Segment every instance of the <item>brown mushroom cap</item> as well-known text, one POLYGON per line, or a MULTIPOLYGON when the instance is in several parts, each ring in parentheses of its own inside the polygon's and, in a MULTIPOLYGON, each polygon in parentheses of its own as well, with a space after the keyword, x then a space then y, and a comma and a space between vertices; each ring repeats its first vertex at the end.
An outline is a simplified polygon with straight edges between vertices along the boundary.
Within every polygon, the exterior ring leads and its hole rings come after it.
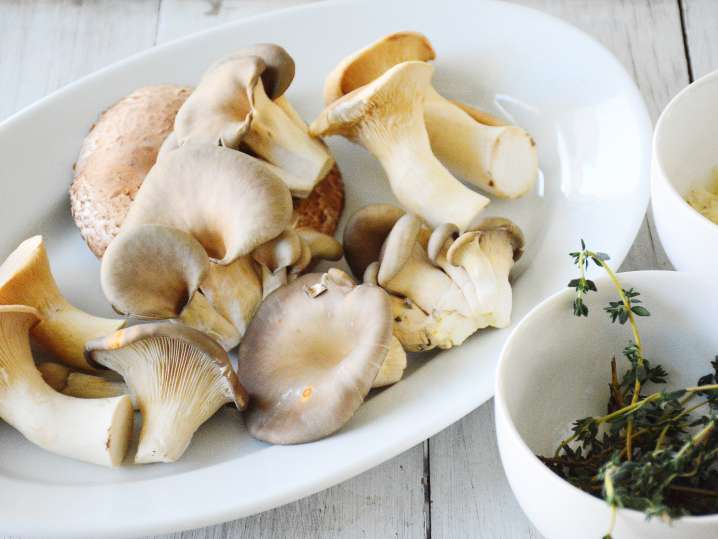
POLYGON ((119 230, 132 202, 146 175, 155 162, 162 143, 172 130, 176 114, 191 92, 191 88, 169 85, 158 85, 139 88, 103 112, 83 142, 74 170, 75 175, 70 191, 71 208, 73 217, 83 237, 94 254, 100 257, 119 230))
POLYGON ((290 223, 293 209, 291 195, 285 184, 259 161, 238 151, 206 145, 187 144, 170 152, 150 171, 127 216, 123 228, 130 228, 143 224, 160 224, 180 229, 194 236, 217 263, 227 264, 280 234, 290 223))
MULTIPOLYGON (((185 347, 190 347, 200 352, 196 357, 201 357, 215 367, 220 374, 226 379, 227 385, 232 394, 232 399, 238 409, 242 410, 246 408, 248 400, 248 394, 240 382, 231 364, 229 357, 223 348, 203 333, 187 326, 166 322, 155 322, 134 326, 120 330, 106 337, 88 342, 86 346, 86 356, 89 363, 105 368, 117 370, 117 363, 109 359, 112 352, 151 340, 163 339, 180 343, 185 347)), ((167 359, 178 363, 181 359, 177 354, 167 359)))
POLYGON ((408 61, 421 61, 425 62, 434 60, 436 55, 429 41, 424 35, 417 32, 396 32, 380 39, 343 59, 327 78, 324 88, 324 98, 327 105, 354 90, 369 83, 397 64, 408 61))
POLYGON ((102 260, 101 273, 101 286, 106 297, 118 312, 139 317, 161 319, 178 317, 197 290, 209 269, 209 259, 201 244, 188 234, 177 229, 160 225, 141 225, 122 232, 109 246, 102 260))
POLYGON ((343 426, 361 405, 386 357, 392 336, 392 322, 388 297, 380 288, 369 285, 355 286, 346 274, 336 269, 326 274, 307 274, 275 292, 264 301, 251 323, 241 346, 238 374, 251 399, 245 418, 250 433, 256 438, 273 443, 285 444, 309 442, 331 434, 343 426))
POLYGON ((362 279, 365 269, 373 262, 379 260, 382 246, 386 238, 396 222, 405 212, 401 209, 389 204, 371 204, 357 210, 348 220, 343 232, 343 246, 346 259, 355 277, 362 279))

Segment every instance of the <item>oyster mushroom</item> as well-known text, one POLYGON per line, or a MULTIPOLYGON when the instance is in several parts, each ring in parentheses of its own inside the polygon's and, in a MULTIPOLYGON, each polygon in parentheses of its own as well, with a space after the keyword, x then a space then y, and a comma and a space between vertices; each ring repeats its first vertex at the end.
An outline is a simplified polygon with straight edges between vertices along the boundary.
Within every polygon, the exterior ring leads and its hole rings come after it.
POLYGON ((455 222, 463 231, 489 202, 487 198, 467 188, 449 172, 433 154, 424 122, 423 104, 425 93, 429 87, 434 67, 423 62, 404 62, 393 67, 368 84, 360 87, 330 104, 310 126, 310 132, 318 136, 341 135, 362 145, 378 159, 384 168, 395 196, 408 211, 418 215, 433 227, 445 222, 455 222))
MULTIPOLYGON (((538 165, 535 142, 526 131, 516 126, 508 125, 486 113, 464 104, 449 100, 440 95, 431 85, 425 89, 424 118, 432 149, 440 161, 457 174, 485 191, 501 198, 516 198, 529 191, 537 179, 538 165)), ((435 59, 435 53, 429 41, 424 35, 414 32, 398 32, 384 37, 343 59, 326 79, 324 91, 325 101, 327 105, 362 86, 369 84, 395 65, 409 61, 429 61, 435 59)))
POLYGON ((387 355, 372 385, 372 388, 379 388, 394 384, 402 378, 407 365, 407 358, 406 353, 401 343, 396 336, 392 336, 387 355))
POLYGON ((422 222, 413 214, 405 214, 396 223, 387 237, 382 248, 377 276, 378 284, 393 295, 408 298, 429 316, 429 324, 425 329, 428 347, 448 348, 459 345, 477 329, 471 317, 469 305, 461 290, 445 272, 434 266, 428 258, 425 249, 418 240, 422 222))
POLYGON ((111 333, 124 326, 126 321, 96 317, 73 306, 61 294, 53 277, 42 236, 34 236, 22 242, 8 257, 0 268, 0 304, 18 304, 27 305, 38 309, 42 317, 41 321, 32 327, 31 334, 34 340, 65 364, 82 369, 91 369, 83 354, 85 342, 111 333))
POLYGON ((347 262, 356 278, 362 279, 367 268, 371 263, 379 259, 382 245, 395 223, 405 212, 401 209, 389 204, 372 204, 363 207, 358 210, 350 217, 345 226, 343 234, 343 246, 347 262))
POLYGON ((450 265, 460 267, 465 271, 473 290, 478 307, 475 311, 475 316, 481 327, 490 326, 501 328, 509 326, 512 303, 512 290, 509 280, 509 273, 515 262, 521 256, 524 245, 524 237, 520 229, 508 219, 500 218, 491 218, 485 220, 471 231, 463 234, 451 243, 446 252, 446 260, 450 265))
POLYGON ((143 224, 159 224, 179 229, 190 234, 200 242, 209 256, 217 263, 226 265, 279 235, 291 222, 293 210, 291 194, 285 184, 257 159, 230 149, 205 145, 185 144, 163 156, 147 175, 122 226, 121 232, 143 224))
POLYGON ((304 182, 303 188, 307 193, 330 171, 334 161, 322 142, 310 136, 306 128, 299 124, 299 117, 285 100, 279 105, 273 101, 282 97, 294 77, 294 62, 283 48, 271 44, 259 44, 231 54, 217 61, 203 76, 198 86, 178 112, 175 122, 175 134, 179 145, 195 142, 225 146, 229 148, 240 149, 240 145, 248 147, 252 153, 290 173, 304 182))
POLYGON ((73 398, 54 391, 44 380, 34 364, 29 341, 29 331, 41 321, 40 313, 34 308, 22 305, 1 305, 0 310, 0 409, 0 417, 20 432, 32 443, 52 453, 82 461, 107 466, 117 466, 124 460, 132 430, 134 417, 131 402, 128 396, 89 400, 73 398))
MULTIPOLYGON (((393 325, 393 333, 405 351, 420 352, 432 349, 437 345, 431 341, 431 329, 432 322, 429 316, 410 299, 392 294, 389 294, 393 325)), ((379 262, 375 261, 368 266, 364 274, 363 281, 366 284, 378 285, 377 278, 379 267, 379 262)))
POLYGON ((238 373, 250 396, 250 405, 244 417, 251 436, 271 443, 286 444, 309 442, 326 436, 340 429, 358 409, 376 378, 387 356, 392 338, 390 310, 387 295, 378 287, 367 285, 355 285, 349 276, 334 268, 325 274, 307 274, 279 289, 262 303, 245 336, 240 352, 238 373))
POLYGON ((90 342, 87 346, 88 359, 121 375, 137 401, 143 420, 135 463, 174 462, 184 454, 196 430, 224 404, 233 403, 241 410, 247 405, 247 396, 232 367, 225 351, 206 335, 189 327, 165 322, 157 322, 127 328, 105 338, 90 342))
POLYGON ((240 338, 245 334, 247 327, 262 300, 262 280, 260 274, 261 270, 249 254, 238 258, 229 265, 210 264, 207 274, 201 284, 199 289, 209 302, 220 315, 233 324, 239 334, 240 338))
MULTIPOLYGON (((63 365, 52 362, 44 362, 36 366, 45 382, 56 391, 72 397, 85 398, 101 398, 121 396, 130 394, 125 382, 94 374, 89 374, 73 370, 63 365)), ((136 407, 133 400, 133 407, 136 407)))
POLYGON ((101 272, 101 283, 104 294, 113 307, 120 313, 146 319, 174 319, 206 333, 228 350, 235 347, 239 343, 240 336, 232 324, 215 311, 206 298, 197 291, 209 268, 209 260, 202 246, 190 235, 177 229, 160 225, 141 225, 122 231, 109 245, 102 259, 101 272))
POLYGON ((263 298, 265 298, 275 290, 287 283, 287 272, 289 267, 300 259, 302 252, 302 241, 294 230, 286 229, 279 236, 260 246, 252 253, 252 257, 259 265, 261 269, 263 298))

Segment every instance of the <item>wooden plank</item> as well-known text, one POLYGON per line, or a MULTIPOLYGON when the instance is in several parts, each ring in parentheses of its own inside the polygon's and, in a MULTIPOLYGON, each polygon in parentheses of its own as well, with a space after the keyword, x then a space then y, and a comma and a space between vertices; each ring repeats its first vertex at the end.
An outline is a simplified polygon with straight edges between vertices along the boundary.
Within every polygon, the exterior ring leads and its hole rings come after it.
POLYGON ((313 539, 376 538, 424 538, 422 513, 423 495, 421 480, 423 469, 421 450, 419 446, 353 479, 305 499, 255 516, 213 527, 165 536, 164 539, 202 539, 218 537, 242 537, 262 539, 309 538, 313 539))
POLYGON ((714 0, 682 0, 682 4, 687 42, 687 50, 692 68, 692 72, 695 79, 699 78, 718 68, 718 3, 714 0))
MULTIPOLYGON (((506 493, 507 486, 500 468, 494 438, 494 427, 491 404, 487 404, 431 439, 430 444, 431 531, 434 538, 489 537, 539 537, 538 533, 527 521, 512 496, 506 493)), ((670 98, 688 83, 688 73, 684 55, 679 11, 676 0, 597 1, 593 0, 511 0, 521 4, 537 8, 565 19, 598 39, 614 53, 634 77, 646 101, 651 117, 655 120, 670 98)), ((647 219, 622 269, 670 268, 669 262, 657 242, 651 221, 647 219)))
POLYGON ((121 0, 98 2, 39 0, 4 1, 0 9, 0 108, 0 120, 62 86, 82 76, 153 45, 155 36, 159 0, 144 2, 125 2, 121 0))
MULTIPOLYGON (((300 538, 369 538, 380 537, 415 538, 424 537, 424 489, 422 481, 424 474, 423 444, 419 445, 374 469, 333 488, 291 504, 255 516, 213 527, 173 535, 172 538, 195 539, 214 537, 300 538)), ((309 3, 315 0, 230 0, 209 2, 194 0, 162 0, 156 41, 160 43, 226 22, 276 9, 309 3)))
POLYGON ((157 37, 157 42, 161 43, 212 27, 226 22, 281 9, 315 2, 319 0, 166 0, 162 0, 157 37))

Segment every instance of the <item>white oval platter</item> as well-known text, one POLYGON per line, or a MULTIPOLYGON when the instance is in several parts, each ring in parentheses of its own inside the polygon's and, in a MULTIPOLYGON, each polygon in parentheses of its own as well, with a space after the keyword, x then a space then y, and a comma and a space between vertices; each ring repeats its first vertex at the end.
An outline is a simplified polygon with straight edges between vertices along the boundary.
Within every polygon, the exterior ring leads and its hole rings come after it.
MULTIPOLYGON (((56 278, 70 300, 96 314, 111 314, 99 288, 98 263, 85 246, 70 217, 67 192, 80 142, 101 111, 141 85, 167 82, 193 84, 214 58, 254 42, 275 42, 286 47, 296 60, 298 74, 287 95, 307 121, 321 111, 323 78, 341 57, 389 32, 410 29, 426 33, 437 50, 435 85, 441 93, 503 115, 529 130, 537 141, 543 176, 534 193, 516 202, 492 202, 487 213, 509 216, 525 230, 529 247, 515 273, 514 325, 533 305, 566 284, 574 273, 567 255, 583 237, 594 247, 611 254, 617 264, 623 260, 642 221, 648 199, 648 177, 651 125, 637 88, 618 61, 598 43, 567 24, 533 10, 499 2, 412 0, 384 1, 353 0, 317 4, 244 20, 149 50, 78 81, 22 111, 0 125, 0 198, 3 202, 0 258, 6 256, 25 236, 44 233, 56 278)), ((104 469, 55 457, 29 444, 7 425, 0 423, 0 531, 7 534, 76 537, 136 536, 204 526, 256 513, 319 491, 383 462, 451 424, 492 397, 495 364, 509 329, 481 331, 460 348, 416 358, 405 381, 371 396, 347 426, 332 437, 310 444, 284 447, 261 444, 248 436, 237 413, 225 409, 201 428, 184 458, 176 464, 104 469)), ((393 201, 379 165, 361 148, 333 138, 329 143, 346 178, 347 207, 344 218, 366 202, 393 201)))

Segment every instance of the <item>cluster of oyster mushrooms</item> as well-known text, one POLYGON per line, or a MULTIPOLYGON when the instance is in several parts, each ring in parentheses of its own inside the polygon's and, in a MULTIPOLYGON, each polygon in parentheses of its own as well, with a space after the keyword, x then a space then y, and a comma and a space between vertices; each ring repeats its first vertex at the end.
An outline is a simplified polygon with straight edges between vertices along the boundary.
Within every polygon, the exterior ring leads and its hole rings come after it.
POLYGON ((512 300, 509 272, 523 249, 523 234, 510 220, 478 216, 489 200, 460 182, 449 170, 493 196, 513 198, 529 192, 537 173, 535 145, 527 133, 468 106, 443 98, 431 86, 433 50, 424 36, 409 32, 390 35, 343 60, 325 82, 326 109, 309 128, 284 96, 294 76, 294 62, 281 46, 264 44, 237 51, 212 64, 193 90, 166 86, 142 88, 113 107, 138 120, 107 127, 107 110, 84 144, 71 191, 73 215, 90 248, 101 260, 101 287, 108 301, 124 319, 103 319, 77 309, 63 297, 54 280, 42 237, 26 239, 0 267, 0 417, 37 445, 55 453, 91 463, 116 467, 126 459, 137 409, 141 420, 135 463, 174 462, 183 455, 198 428, 225 404, 240 409, 250 435, 265 442, 287 444, 313 441, 336 432, 353 416, 371 389, 399 382, 407 365, 407 353, 458 346, 479 329, 509 325, 512 300), (338 169, 320 135, 341 134, 362 144, 381 161, 401 208, 385 204, 368 205, 351 216, 344 229, 343 244, 321 230, 334 231, 343 201, 338 169), (318 260, 338 261, 344 255, 356 281, 338 267, 310 274, 318 260), (35 364, 31 340, 54 358, 35 364), (303 213, 323 205, 309 227, 303 213), (227 353, 239 345, 237 368, 227 353))

